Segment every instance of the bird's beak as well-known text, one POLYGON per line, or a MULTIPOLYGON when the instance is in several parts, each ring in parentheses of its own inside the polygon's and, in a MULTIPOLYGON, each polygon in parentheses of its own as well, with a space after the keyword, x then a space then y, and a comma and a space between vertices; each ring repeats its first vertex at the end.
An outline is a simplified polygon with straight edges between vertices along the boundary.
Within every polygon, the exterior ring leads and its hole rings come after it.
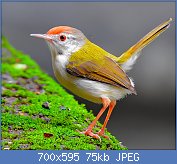
POLYGON ((52 41, 52 36, 51 35, 43 34, 30 34, 30 36, 37 37, 38 38, 42 38, 50 42, 52 41))

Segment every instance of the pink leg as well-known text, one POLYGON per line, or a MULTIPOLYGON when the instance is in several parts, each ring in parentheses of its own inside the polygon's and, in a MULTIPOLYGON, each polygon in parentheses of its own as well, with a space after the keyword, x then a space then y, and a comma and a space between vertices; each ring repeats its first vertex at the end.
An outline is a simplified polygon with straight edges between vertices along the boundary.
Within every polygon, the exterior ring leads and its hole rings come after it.
POLYGON ((108 139, 109 139, 109 137, 105 135, 104 136, 106 126, 110 117, 111 114, 116 104, 116 103, 115 99, 113 102, 112 100, 109 106, 109 109, 105 120, 103 125, 101 129, 98 133, 99 136, 102 136, 108 139))
POLYGON ((101 140, 99 136, 98 135, 93 133, 92 130, 98 120, 104 112, 109 105, 111 101, 110 102, 109 98, 101 98, 103 105, 103 106, 100 111, 96 117, 86 130, 87 131, 82 132, 80 132, 84 134, 100 140, 101 140))

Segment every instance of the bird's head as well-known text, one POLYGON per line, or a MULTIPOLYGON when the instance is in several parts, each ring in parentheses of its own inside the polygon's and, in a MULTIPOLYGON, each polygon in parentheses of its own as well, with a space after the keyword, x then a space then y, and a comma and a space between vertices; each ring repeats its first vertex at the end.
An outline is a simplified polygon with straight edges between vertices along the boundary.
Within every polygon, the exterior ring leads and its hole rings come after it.
POLYGON ((86 40, 86 38, 83 33, 79 30, 71 27, 65 26, 59 26, 51 29, 45 34, 31 34, 31 36, 32 36, 45 39, 50 48, 52 55, 69 55, 77 51, 85 44, 86 40))

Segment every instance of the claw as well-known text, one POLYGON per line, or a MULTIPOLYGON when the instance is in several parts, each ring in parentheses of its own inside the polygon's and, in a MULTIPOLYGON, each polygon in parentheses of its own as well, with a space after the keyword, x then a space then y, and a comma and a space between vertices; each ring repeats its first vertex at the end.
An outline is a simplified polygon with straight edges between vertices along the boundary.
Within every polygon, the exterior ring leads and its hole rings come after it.
POLYGON ((99 135, 97 134, 95 134, 89 130, 87 130, 79 133, 84 134, 93 138, 100 140, 101 143, 101 139, 99 135))
POLYGON ((101 130, 97 133, 100 137, 101 136, 109 140, 110 140, 109 136, 108 136, 103 133, 105 132, 101 130))

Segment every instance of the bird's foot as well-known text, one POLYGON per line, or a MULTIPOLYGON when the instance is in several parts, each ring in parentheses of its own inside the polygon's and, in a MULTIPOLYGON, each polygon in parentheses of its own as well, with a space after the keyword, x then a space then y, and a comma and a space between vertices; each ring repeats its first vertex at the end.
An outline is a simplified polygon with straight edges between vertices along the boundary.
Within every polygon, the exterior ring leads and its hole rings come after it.
POLYGON ((101 130, 97 133, 100 137, 101 136, 109 140, 111 139, 106 135, 105 135, 103 130, 101 130))
POLYGON ((101 143, 101 139, 99 135, 98 134, 94 134, 92 131, 88 130, 84 131, 79 133, 84 134, 93 138, 100 140, 101 143))

